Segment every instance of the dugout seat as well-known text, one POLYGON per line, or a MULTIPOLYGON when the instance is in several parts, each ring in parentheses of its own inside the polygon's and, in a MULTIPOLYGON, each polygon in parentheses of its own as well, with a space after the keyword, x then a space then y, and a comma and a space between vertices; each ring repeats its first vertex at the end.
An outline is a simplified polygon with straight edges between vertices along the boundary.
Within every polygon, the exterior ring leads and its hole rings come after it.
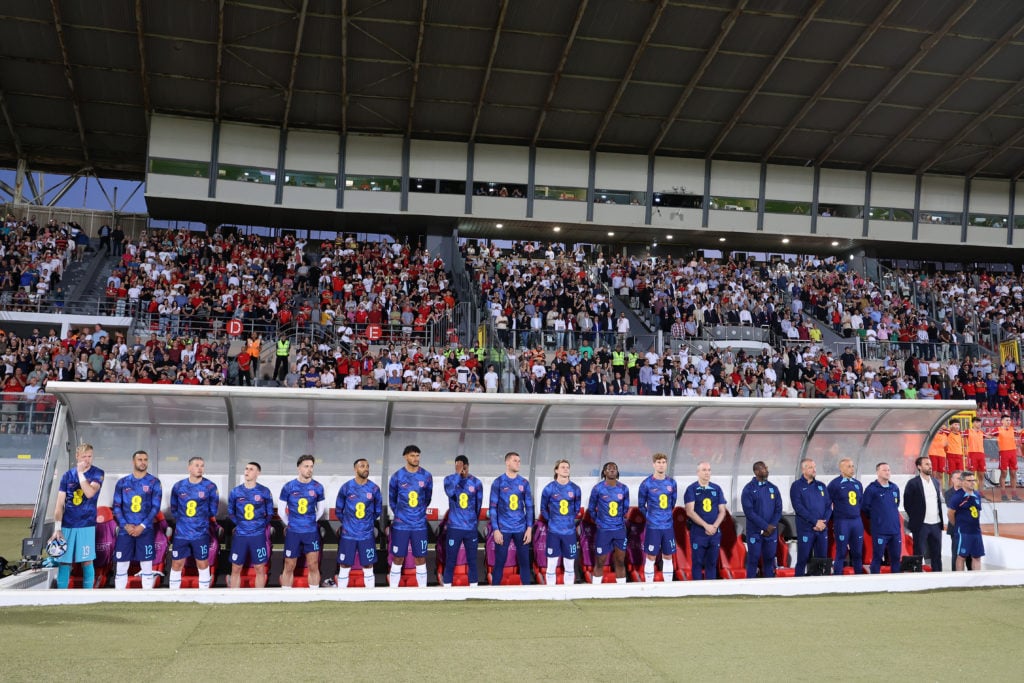
MULTIPOLYGON (((95 537, 95 558, 93 562, 94 578, 93 588, 103 588, 107 586, 111 572, 117 529, 117 525, 110 507, 100 506, 97 510, 95 537)), ((77 563, 73 565, 72 573, 69 579, 69 588, 82 588, 82 572, 81 565, 77 563)))
MULTIPOLYGON (((583 509, 579 529, 580 545, 579 560, 584 583, 592 583, 595 558, 595 542, 597 530, 595 522, 586 509, 583 509)), ((616 583, 616 578, 611 557, 611 553, 609 553, 608 560, 603 568, 602 583, 616 583)))
MULTIPOLYGON (((645 582, 644 566, 646 559, 646 553, 644 548, 645 536, 645 517, 638 507, 629 507, 626 516, 627 546, 625 562, 628 580, 634 582, 645 582)), ((656 564, 654 582, 664 582, 665 578, 661 568, 656 564)), ((679 548, 677 537, 677 553, 679 548)))
POLYGON ((782 533, 779 533, 777 542, 776 565, 776 577, 795 577, 795 568, 790 566, 790 556, 789 545, 785 540, 782 533))
POLYGON ((692 580, 692 550, 690 546, 689 528, 685 508, 677 507, 673 512, 673 526, 677 548, 674 558, 674 564, 677 579, 686 580, 692 580))
POLYGON ((734 579, 740 579, 747 578, 746 563, 747 551, 745 542, 737 533, 736 524, 731 512, 727 511, 719 529, 721 533, 718 574, 719 578, 734 579))
POLYGON ((486 530, 485 552, 486 562, 486 576, 489 585, 522 585, 520 577, 514 544, 511 544, 506 557, 506 562, 500 580, 496 582, 492 579, 494 574, 495 552, 494 531, 489 521, 486 530))
MULTIPOLYGON (((166 557, 169 543, 166 533, 169 525, 162 511, 157 514, 155 522, 153 570, 154 574, 154 588, 160 588, 161 580, 165 574, 166 557)), ((141 589, 141 566, 137 561, 129 564, 129 574, 127 588, 132 589, 141 589)))

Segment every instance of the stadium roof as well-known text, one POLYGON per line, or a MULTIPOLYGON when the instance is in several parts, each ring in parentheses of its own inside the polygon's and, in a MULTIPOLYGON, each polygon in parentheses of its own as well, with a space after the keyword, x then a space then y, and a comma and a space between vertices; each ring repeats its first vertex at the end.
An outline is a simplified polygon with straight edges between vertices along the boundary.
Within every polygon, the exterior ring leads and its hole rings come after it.
POLYGON ((1024 168, 1024 3, 1014 0, 491 0, 195 0, 188 2, 6 0, 0 13, 0 44, 4 44, 5 68, 0 79, 0 165, 13 166, 23 156, 31 169, 67 172, 89 166, 105 177, 143 177, 148 111, 287 127, 402 135, 420 138, 530 145, 914 173, 932 172, 1017 178, 1024 168))

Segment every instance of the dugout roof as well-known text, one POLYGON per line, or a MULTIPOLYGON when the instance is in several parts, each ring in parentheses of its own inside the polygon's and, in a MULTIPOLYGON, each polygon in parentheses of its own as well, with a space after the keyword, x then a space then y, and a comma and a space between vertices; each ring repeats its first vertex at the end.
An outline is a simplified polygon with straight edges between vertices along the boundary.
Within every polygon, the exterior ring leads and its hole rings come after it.
POLYGON ((172 3, 140 0, 6 0, 0 10, 0 44, 4 45, 5 67, 0 77, 0 165, 11 166, 25 157, 31 169, 67 172, 90 166, 103 176, 142 178, 145 166, 148 112, 336 131, 405 135, 415 138, 472 141, 915 173, 934 172, 1016 178, 1024 171, 1024 5, 1015 0, 731 0, 199 0, 172 3))
MULTIPOLYGON (((296 457, 303 452, 317 455, 317 478, 350 477, 356 457, 369 459, 373 475, 383 482, 403 464, 402 448, 414 443, 423 451, 422 464, 435 475, 435 504, 442 478, 451 472, 456 454, 468 454, 474 473, 486 483, 504 471, 504 454, 513 450, 523 455, 522 473, 530 478, 538 496, 559 458, 570 459, 573 476, 586 491, 599 477, 603 462, 617 461, 624 481, 636 486, 651 470, 651 454, 667 453, 670 471, 683 487, 695 478, 697 463, 708 459, 733 508, 739 510, 739 495, 757 459, 767 462, 774 481, 787 492, 803 456, 817 459, 819 478, 838 472, 839 457, 853 457, 862 474, 871 474, 878 459, 890 461, 897 476, 914 473, 913 459, 924 454, 931 435, 954 414, 973 407, 973 402, 832 400, 686 399, 658 397, 583 397, 516 394, 482 395, 159 385, 117 385, 55 382, 46 389, 60 400, 60 413, 47 457, 46 483, 68 466, 74 443, 87 442, 96 446, 96 465, 110 472, 127 471, 131 452, 142 448, 150 454, 152 472, 163 478, 184 475, 189 456, 205 457, 207 475, 235 485, 249 459, 261 462, 264 476, 293 476, 296 457)), ((39 495, 48 496, 53 489, 44 484, 39 495)))

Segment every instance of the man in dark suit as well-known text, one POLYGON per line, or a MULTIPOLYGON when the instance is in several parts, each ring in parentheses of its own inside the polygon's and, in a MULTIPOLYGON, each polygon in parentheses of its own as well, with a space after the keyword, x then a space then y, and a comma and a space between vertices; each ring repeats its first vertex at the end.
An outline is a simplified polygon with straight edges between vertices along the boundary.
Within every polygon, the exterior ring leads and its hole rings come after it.
POLYGON ((915 555, 928 556, 932 571, 942 571, 942 560, 941 556, 944 504, 938 480, 932 477, 932 468, 930 459, 926 456, 921 456, 915 462, 918 475, 907 482, 903 493, 904 507, 908 516, 908 527, 913 537, 913 550, 915 555))

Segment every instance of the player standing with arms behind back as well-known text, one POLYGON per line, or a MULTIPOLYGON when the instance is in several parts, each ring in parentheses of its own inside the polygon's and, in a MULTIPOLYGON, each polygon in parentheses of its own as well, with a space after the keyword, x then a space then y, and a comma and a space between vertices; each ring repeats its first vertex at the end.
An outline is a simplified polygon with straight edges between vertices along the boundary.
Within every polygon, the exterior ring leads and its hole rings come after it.
POLYGON ((338 559, 339 568, 336 583, 337 588, 348 588, 350 572, 357 556, 363 568, 364 587, 371 588, 375 587, 374 566, 377 558, 373 530, 382 513, 382 495, 378 485, 369 480, 370 469, 368 460, 359 457, 353 464, 355 477, 342 485, 336 499, 336 516, 341 524, 338 559))
POLYGON ((426 559, 428 544, 426 513, 432 499, 433 481, 431 473, 420 466, 421 452, 417 446, 409 445, 402 451, 406 464, 392 475, 389 482, 389 505, 393 519, 391 530, 391 544, 392 564, 389 576, 389 586, 395 588, 399 586, 405 558, 410 548, 414 558, 417 587, 427 587, 426 559))
POLYGON ((198 589, 210 588, 211 576, 209 565, 209 553, 211 541, 210 524, 217 514, 219 503, 219 493, 215 484, 204 477, 205 463, 203 458, 196 456, 188 460, 189 476, 175 483, 171 490, 170 510, 175 520, 173 535, 172 562, 168 588, 173 590, 180 589, 182 574, 187 558, 194 557, 198 574, 198 589))
POLYGON ((655 453, 652 458, 654 472, 640 484, 638 496, 638 507, 646 519, 644 544, 646 556, 644 568, 644 580, 648 583, 654 582, 656 561, 660 554, 663 560, 663 575, 666 582, 673 580, 674 570, 673 555, 676 549, 672 517, 678 494, 678 487, 674 479, 666 475, 667 467, 667 455, 663 453, 655 453))
POLYGON ((570 480, 570 464, 568 460, 557 460, 554 469, 554 480, 546 485, 542 492, 541 503, 541 513, 547 521, 548 531, 546 546, 546 585, 555 585, 559 560, 562 560, 564 567, 564 583, 569 586, 575 582, 575 560, 578 553, 579 543, 576 533, 576 520, 581 507, 582 494, 580 488, 570 480))
POLYGON ((235 525, 231 545, 231 559, 232 569, 228 587, 239 588, 241 583, 241 570, 248 560, 255 569, 254 587, 262 588, 266 587, 269 558, 267 538, 267 529, 271 522, 274 512, 274 505, 272 493, 268 487, 257 482, 262 467, 256 462, 250 462, 245 466, 243 483, 230 490, 228 505, 228 516, 235 525))
POLYGON ((619 482, 619 472, 616 462, 607 462, 602 469, 602 481, 594 486, 589 499, 588 510, 596 526, 594 549, 594 566, 592 580, 593 585, 602 583, 606 558, 611 555, 617 583, 625 583, 625 554, 627 543, 625 521, 626 513, 630 505, 629 488, 619 482))
POLYGON ((321 547, 318 522, 326 507, 324 487, 313 478, 315 458, 312 454, 302 454, 297 461, 298 477, 283 485, 278 504, 278 513, 286 526, 285 545, 285 558, 280 580, 282 588, 291 588, 298 557, 304 554, 308 573, 308 584, 310 588, 320 588, 319 558, 321 547))

